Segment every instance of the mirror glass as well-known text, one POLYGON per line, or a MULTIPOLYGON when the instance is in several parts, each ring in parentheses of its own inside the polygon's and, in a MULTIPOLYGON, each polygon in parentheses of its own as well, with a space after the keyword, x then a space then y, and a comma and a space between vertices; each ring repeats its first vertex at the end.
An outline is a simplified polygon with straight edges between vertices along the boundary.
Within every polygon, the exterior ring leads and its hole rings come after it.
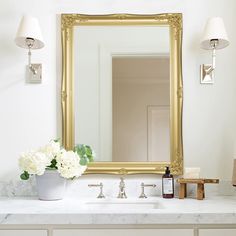
POLYGON ((91 145, 96 153, 96 162, 170 162, 170 53, 169 26, 75 26, 74 31, 74 89, 75 143, 85 143, 91 145))

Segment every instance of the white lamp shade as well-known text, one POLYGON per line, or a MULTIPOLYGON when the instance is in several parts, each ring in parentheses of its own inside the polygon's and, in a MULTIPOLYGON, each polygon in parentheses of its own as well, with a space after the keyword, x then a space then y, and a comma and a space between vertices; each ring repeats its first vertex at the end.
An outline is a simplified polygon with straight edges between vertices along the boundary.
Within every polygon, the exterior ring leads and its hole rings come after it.
POLYGON ((34 43, 31 49, 39 49, 43 47, 44 47, 43 36, 42 38, 41 30, 39 24, 38 19, 30 16, 23 16, 20 23, 18 30, 16 35, 15 42, 18 46, 24 48, 28 48, 28 46, 26 42, 26 38, 32 38, 34 39, 34 43))
POLYGON ((212 17, 214 18, 209 18, 207 22, 204 30, 203 37, 201 43, 201 47, 204 49, 208 49, 206 50, 212 49, 211 42, 210 44, 210 40, 214 39, 218 39, 218 43, 216 47, 216 49, 221 49, 229 45, 229 41, 228 38, 222 18, 218 17, 212 17))

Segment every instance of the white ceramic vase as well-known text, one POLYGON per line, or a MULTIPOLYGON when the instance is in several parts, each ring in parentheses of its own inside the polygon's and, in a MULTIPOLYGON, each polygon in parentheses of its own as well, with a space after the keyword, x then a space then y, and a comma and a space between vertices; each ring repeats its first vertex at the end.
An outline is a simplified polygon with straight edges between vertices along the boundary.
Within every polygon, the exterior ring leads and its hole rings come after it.
POLYGON ((48 201, 59 200, 63 199, 65 193, 66 185, 66 179, 60 176, 60 174, 55 170, 46 170, 44 174, 40 176, 36 175, 36 183, 38 194, 39 199, 42 200, 48 201))

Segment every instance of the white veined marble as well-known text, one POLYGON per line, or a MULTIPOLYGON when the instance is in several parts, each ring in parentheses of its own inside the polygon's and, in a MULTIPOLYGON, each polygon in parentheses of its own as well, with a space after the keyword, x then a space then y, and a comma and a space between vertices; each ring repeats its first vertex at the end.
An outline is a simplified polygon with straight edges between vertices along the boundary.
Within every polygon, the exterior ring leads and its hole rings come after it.
POLYGON ((206 224, 236 224, 236 197, 221 197, 207 198, 202 201, 194 199, 186 199, 182 200, 176 199, 164 199, 157 197, 152 197, 147 199, 139 199, 135 198, 123 199, 119 199, 109 198, 100 200, 95 198, 79 199, 72 198, 59 201, 40 201, 34 198, 0 198, 0 223, 3 224, 120 224, 206 224), (88 207, 91 203, 102 204, 109 202, 114 203, 118 201, 117 207, 105 209, 107 207, 96 208, 88 207), (149 207, 145 208, 138 208, 130 206, 130 203, 140 204, 140 202, 145 204, 152 203, 156 203, 158 207, 153 209, 149 207), (128 205, 118 203, 122 201, 127 202, 128 205))

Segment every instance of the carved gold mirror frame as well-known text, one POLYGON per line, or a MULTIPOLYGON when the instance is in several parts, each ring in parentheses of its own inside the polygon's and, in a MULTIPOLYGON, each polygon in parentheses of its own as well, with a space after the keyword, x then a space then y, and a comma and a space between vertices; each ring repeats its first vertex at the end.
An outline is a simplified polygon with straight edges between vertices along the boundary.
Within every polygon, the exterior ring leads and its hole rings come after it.
POLYGON ((61 100, 62 112, 62 138, 64 147, 68 150, 73 148, 74 144, 74 79, 73 75, 74 61, 73 57, 74 53, 73 48, 73 35, 75 26, 109 26, 136 25, 169 26, 170 32, 170 128, 171 138, 170 144, 171 148, 170 153, 171 162, 96 162, 89 164, 86 173, 129 174, 151 173, 160 174, 164 172, 165 166, 170 166, 173 174, 178 175, 182 174, 183 170, 183 154, 182 131, 182 110, 183 96, 182 73, 182 14, 178 13, 168 13, 166 14, 144 15, 116 14, 110 15, 92 15, 70 14, 62 14, 61 17, 62 54, 62 64, 63 68, 62 75, 61 100))

